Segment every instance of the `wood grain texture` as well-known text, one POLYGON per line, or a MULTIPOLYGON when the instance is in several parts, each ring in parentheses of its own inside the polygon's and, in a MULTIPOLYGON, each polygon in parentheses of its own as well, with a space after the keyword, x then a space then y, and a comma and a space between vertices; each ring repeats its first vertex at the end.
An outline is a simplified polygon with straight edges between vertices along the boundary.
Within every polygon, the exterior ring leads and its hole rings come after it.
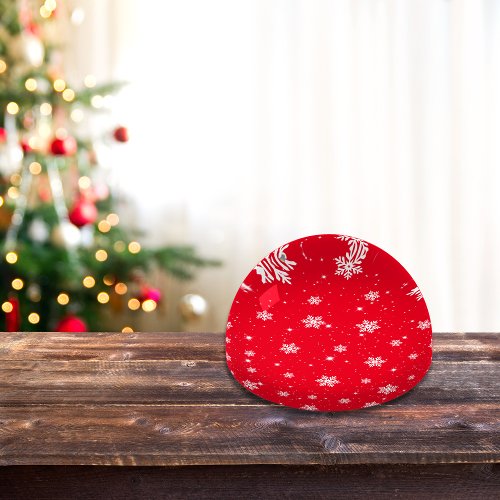
POLYGON ((277 465, 312 466, 414 464, 479 464, 494 463, 500 461, 500 375, 499 366, 500 336, 496 334, 434 334, 434 363, 422 383, 405 395, 382 406, 341 413, 311 413, 270 404, 245 391, 229 374, 224 361, 224 334, 220 333, 110 333, 88 334, 36 333, 0 333, 0 465, 60 465, 185 466, 277 465))

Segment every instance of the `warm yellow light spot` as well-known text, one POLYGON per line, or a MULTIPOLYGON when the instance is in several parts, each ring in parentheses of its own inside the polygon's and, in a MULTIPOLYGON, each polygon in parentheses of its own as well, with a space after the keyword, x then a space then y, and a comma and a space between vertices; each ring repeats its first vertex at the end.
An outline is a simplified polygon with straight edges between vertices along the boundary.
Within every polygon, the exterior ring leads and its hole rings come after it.
POLYGON ((103 262, 107 260, 108 256, 108 252, 107 254, 106 250, 100 249, 96 251, 95 256, 96 260, 100 261, 98 262, 103 262))
POLYGON ((63 92, 66 87, 66 83, 63 79, 57 78, 53 83, 54 90, 55 90, 58 92, 63 92))
POLYGON ((91 102, 92 106, 98 109, 103 107, 104 102, 104 100, 103 96, 97 94, 91 98, 91 102))
POLYGON ((151 312, 155 310, 157 306, 157 304, 154 300, 150 299, 146 299, 142 304, 142 309, 146 312, 151 312))
POLYGON ((113 285, 115 281, 115 277, 111 275, 105 275, 103 278, 103 283, 108 286, 112 286, 113 285))
POLYGON ((6 62, 2 59, 0 59, 0 74, 5 72, 7 68, 7 66, 6 62))
POLYGON ((96 83, 96 78, 94 75, 88 74, 84 79, 84 85, 89 88, 91 88, 95 86, 97 82, 96 83))
POLYGON ((98 224, 98 228, 100 232, 105 233, 109 232, 111 228, 111 224, 106 220, 101 220, 98 224))
POLYGON ((35 91, 37 88, 37 81, 33 78, 28 78, 25 82, 25 88, 29 91, 35 91))
POLYGON ((12 312, 13 309, 13 305, 9 302, 7 301, 2 304, 2 309, 5 313, 9 313, 12 312))
POLYGON ((128 308, 134 311, 140 308, 141 305, 139 300, 135 298, 131 298, 128 302, 128 308))
POLYGON ((71 119, 76 123, 80 123, 84 118, 84 113, 82 109, 78 108, 77 109, 73 109, 71 112, 71 119))
POLYGON ((91 288, 95 286, 95 279, 91 276, 86 276, 82 281, 83 285, 87 288, 91 288))
POLYGON ((131 333, 135 331, 131 328, 132 327, 127 326, 123 327, 122 332, 123 333, 131 333))
POLYGON ((28 139, 28 143, 31 149, 37 149, 39 145, 39 142, 38 137, 34 136, 33 136, 28 139))
POLYGON ((119 295, 123 295, 127 293, 128 289, 127 285, 124 283, 120 282, 115 285, 115 292, 119 295))
POLYGON ((14 115, 18 113, 19 111, 19 106, 15 101, 14 103, 13 101, 8 103, 6 108, 8 113, 14 115))
POLYGON ((12 186, 8 189, 7 193, 9 197, 13 199, 17 199, 19 196, 19 191, 17 187, 12 186))
POLYGON ((42 103, 40 106, 40 113, 45 116, 49 116, 52 112, 52 107, 50 103, 42 103))
POLYGON ((63 91, 62 96, 65 101, 70 102, 74 100, 75 98, 75 93, 72 89, 68 88, 63 91))
POLYGON ((23 288, 24 284, 24 283, 21 279, 17 278, 13 280, 11 284, 13 289, 17 290, 21 290, 23 288))
POLYGON ((3 206, 4 202, 4 199, 1 195, 0 197, 0 207, 3 206))
POLYGON ((20 175, 16 173, 11 175, 10 180, 11 184, 18 186, 21 184, 21 179, 22 181, 21 175, 20 175))
POLYGON ((106 219, 112 227, 118 225, 119 221, 119 217, 118 215, 114 213, 110 213, 106 218, 106 219))
POLYGON ((57 302, 61 305, 66 305, 69 303, 70 299, 67 293, 60 293, 57 298, 57 302))
POLYGON ((42 5, 39 10, 40 14, 41 17, 45 19, 46 19, 50 17, 52 13, 52 11, 46 8, 45 5, 42 5))
POLYGON ((39 175, 42 171, 42 167, 40 163, 38 162, 32 162, 29 166, 29 170, 32 175, 39 175))
POLYGON ((119 253, 124 251, 126 247, 125 242, 124 242, 120 240, 118 241, 116 241, 113 246, 115 251, 119 253))
POLYGON ((91 180, 90 178, 86 176, 83 176, 79 178, 78 183, 80 189, 89 189, 91 186, 91 180))
POLYGON ((104 304, 108 303, 110 299, 109 294, 105 292, 101 292, 97 295, 97 299, 99 303, 104 304))
POLYGON ((16 252, 11 251, 7 253, 5 257, 6 261, 10 264, 15 264, 18 260, 18 256, 16 252))
POLYGON ((38 324, 40 320, 40 315, 34 312, 28 315, 28 321, 32 324, 38 324))
POLYGON ((137 242, 135 241, 133 241, 129 243, 128 248, 129 252, 133 254, 135 254, 139 253, 141 249, 141 245, 137 242))
POLYGON ((46 9, 50 11, 54 11, 56 9, 57 5, 56 0, 45 0, 44 5, 46 9))

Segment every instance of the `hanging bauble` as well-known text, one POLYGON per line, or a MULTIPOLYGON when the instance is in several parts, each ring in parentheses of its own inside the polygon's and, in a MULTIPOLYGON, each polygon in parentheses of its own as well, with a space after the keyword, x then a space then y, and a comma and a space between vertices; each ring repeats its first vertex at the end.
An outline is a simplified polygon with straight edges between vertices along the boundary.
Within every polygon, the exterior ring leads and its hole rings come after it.
POLYGON ((22 138, 19 145, 21 149, 22 152, 24 152, 24 154, 28 154, 32 152, 34 150, 33 149, 30 144, 28 139, 26 138, 22 138))
POLYGON ((114 130, 113 135, 116 141, 124 143, 128 142, 129 138, 129 135, 128 128, 123 126, 119 126, 114 130))
POLYGON ((56 327, 56 332, 77 332, 75 333, 87 332, 87 325, 83 319, 73 314, 69 314, 62 318, 59 322, 56 327))
POLYGON ((74 155, 77 151, 77 142, 72 136, 68 136, 64 138, 54 138, 50 145, 50 150, 53 155, 66 156, 70 156, 74 155))
POLYGON ((35 35, 32 32, 26 31, 13 38, 9 42, 8 49, 12 57, 18 60, 21 60, 32 66, 37 67, 41 66, 44 60, 45 53, 42 41, 35 35))
POLYGON ((80 228, 86 225, 91 224, 95 222, 98 216, 98 211, 94 203, 88 200, 81 196, 75 203, 72 208, 69 214, 69 219, 71 223, 80 228))
POLYGON ((203 317, 207 311, 208 307, 206 300, 200 295, 196 294, 187 294, 180 298, 179 306, 179 310, 184 320, 187 321, 197 320, 203 317))
POLYGON ((146 286, 142 287, 141 292, 139 298, 140 301, 143 302, 147 300, 152 300, 157 303, 161 300, 162 294, 160 290, 159 289, 146 286))
POLYGON ((52 243, 58 247, 75 248, 79 246, 81 239, 80 230, 74 225, 68 221, 63 221, 58 225, 56 225, 52 231, 51 238, 52 243))
POLYGON ((36 217, 30 224, 27 232, 29 237, 35 242, 39 243, 43 243, 47 241, 49 236, 49 229, 47 224, 42 220, 36 217))
POLYGON ((5 128, 1 127, 0 128, 0 145, 5 143, 7 139, 7 133, 5 128))

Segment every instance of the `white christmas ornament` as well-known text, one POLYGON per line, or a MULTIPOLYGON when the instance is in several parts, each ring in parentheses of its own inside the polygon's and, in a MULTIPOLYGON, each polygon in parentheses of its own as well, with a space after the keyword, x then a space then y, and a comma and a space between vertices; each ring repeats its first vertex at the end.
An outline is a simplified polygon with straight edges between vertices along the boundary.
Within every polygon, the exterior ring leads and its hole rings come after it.
POLYGON ((47 224, 42 220, 37 218, 33 220, 28 229, 28 235, 33 241, 38 243, 42 243, 46 242, 49 236, 49 230, 47 224))
POLYGON ((34 35, 28 32, 23 32, 23 33, 9 41, 9 52, 14 58, 23 60, 31 66, 38 67, 43 63, 45 53, 44 52, 44 47, 40 39, 34 35))
POLYGON ((51 240, 55 245, 60 247, 75 248, 79 246, 81 242, 81 237, 80 230, 75 226, 68 221, 62 221, 59 225, 55 226, 52 232, 51 240))

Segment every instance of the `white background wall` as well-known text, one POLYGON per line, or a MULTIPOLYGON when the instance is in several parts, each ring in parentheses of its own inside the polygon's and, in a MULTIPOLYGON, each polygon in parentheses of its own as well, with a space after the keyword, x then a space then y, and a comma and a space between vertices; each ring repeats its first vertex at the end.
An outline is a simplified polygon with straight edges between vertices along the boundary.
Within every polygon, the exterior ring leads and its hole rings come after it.
MULTIPOLYGON (((150 231, 146 241, 154 244, 192 240, 204 254, 224 259, 224 268, 204 271, 187 289, 198 291, 209 300, 212 310, 202 328, 222 330, 236 289, 255 263, 276 246, 300 236, 328 232, 359 236, 389 251, 410 271, 424 293, 435 331, 497 331, 500 325, 500 139, 500 2, 493 0, 427 0, 299 1, 185 0, 181 1, 81 0, 73 2, 86 9, 86 21, 73 32, 68 67, 73 76, 95 73, 100 79, 125 78, 132 83, 117 101, 116 119, 128 123, 133 140, 116 156, 113 167, 120 191, 129 198, 128 219, 150 231)), ((160 317, 158 328, 174 327, 160 317)))

